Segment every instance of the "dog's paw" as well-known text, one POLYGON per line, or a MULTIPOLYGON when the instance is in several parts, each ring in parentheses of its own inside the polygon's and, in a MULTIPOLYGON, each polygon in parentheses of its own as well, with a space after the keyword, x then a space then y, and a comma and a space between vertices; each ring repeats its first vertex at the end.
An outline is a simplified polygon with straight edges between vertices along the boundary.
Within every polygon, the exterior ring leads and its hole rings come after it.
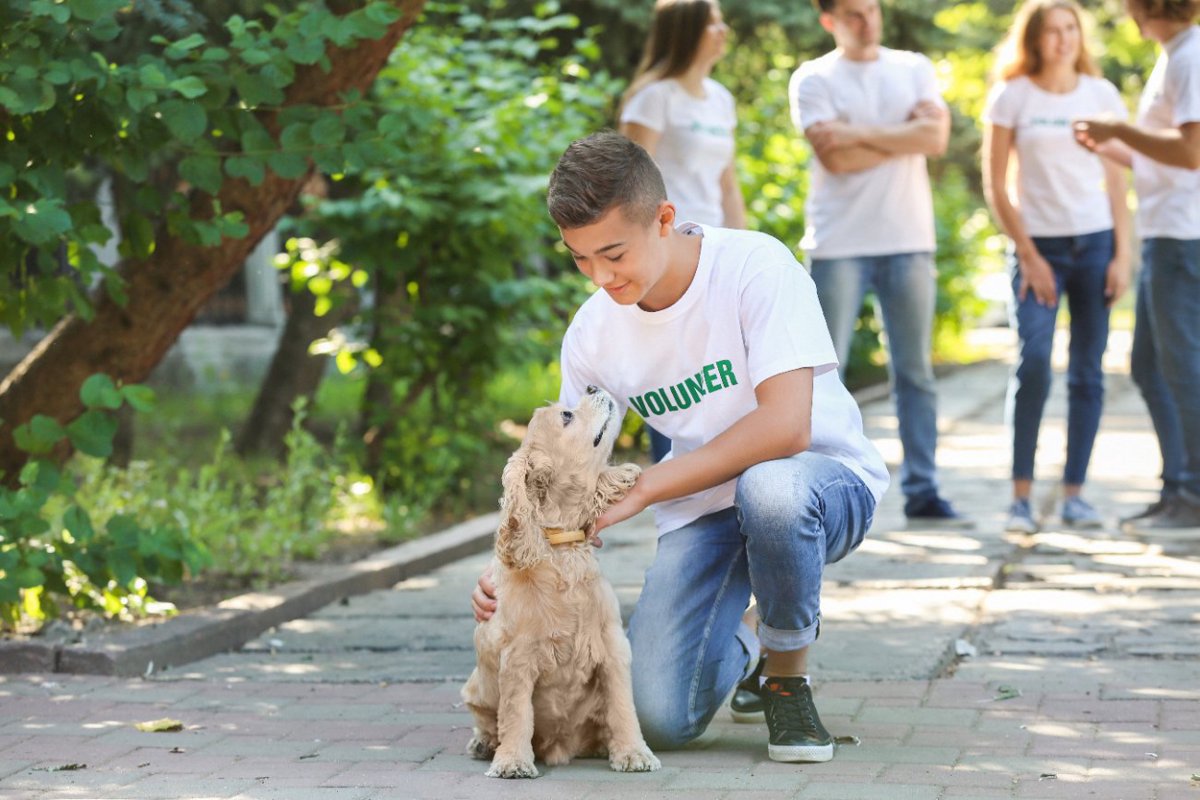
POLYGON ((539 774, 532 760, 515 757, 508 757, 497 755, 493 760, 491 766, 486 773, 486 777, 501 778, 538 778, 539 774))
POLYGON ((478 734, 471 738, 467 745, 467 753, 473 758, 479 760, 492 760, 496 749, 495 745, 484 736, 478 734))
POLYGON ((657 771, 661 766, 661 761, 644 745, 633 750, 615 753, 610 756, 610 766, 614 771, 623 772, 646 772, 657 771))

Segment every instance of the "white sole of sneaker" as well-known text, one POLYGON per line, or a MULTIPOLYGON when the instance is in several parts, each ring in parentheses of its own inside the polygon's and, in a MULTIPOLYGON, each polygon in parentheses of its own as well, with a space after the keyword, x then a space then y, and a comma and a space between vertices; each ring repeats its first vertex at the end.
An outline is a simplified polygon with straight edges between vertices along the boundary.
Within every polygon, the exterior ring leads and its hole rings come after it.
POLYGON ((765 722, 765 715, 763 711, 751 712, 740 712, 730 708, 730 714, 732 719, 735 723, 746 724, 756 724, 765 722))
POLYGON ((770 759, 778 762, 801 763, 818 763, 832 760, 834 752, 833 744, 826 745, 798 746, 772 745, 768 744, 768 754, 770 759))

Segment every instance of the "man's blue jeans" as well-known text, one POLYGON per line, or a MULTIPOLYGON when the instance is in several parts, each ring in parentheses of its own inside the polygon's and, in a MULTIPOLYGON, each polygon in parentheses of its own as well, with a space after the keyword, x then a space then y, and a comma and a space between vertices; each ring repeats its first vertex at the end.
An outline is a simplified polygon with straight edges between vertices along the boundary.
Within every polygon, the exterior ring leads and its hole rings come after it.
POLYGON ((812 259, 811 272, 843 374, 849 354, 854 327, 868 289, 874 290, 888 345, 890 375, 904 457, 900 478, 901 490, 908 499, 937 493, 935 454, 937 443, 936 391, 931 358, 933 321, 936 296, 936 271, 932 253, 910 253, 833 259, 812 259))
POLYGON ((814 642, 818 631, 823 565, 838 561, 859 545, 874 516, 875 501, 870 491, 851 470, 828 456, 807 452, 789 458, 760 463, 746 470, 738 480, 735 506, 703 517, 661 537, 630 624, 634 699, 643 733, 652 747, 671 749, 700 735, 735 684, 748 675, 757 661, 761 641, 741 622, 751 590, 756 598, 761 621, 758 636, 765 647, 781 651, 798 650, 814 642))
POLYGON ((1162 453, 1164 493, 1183 491, 1191 501, 1200 502, 1200 239, 1186 240, 1154 237, 1143 241, 1143 264, 1139 282, 1131 363, 1132 376, 1148 407, 1162 453))
POLYGON ((1022 301, 1018 299, 1022 276, 1015 255, 1009 255, 1014 300, 1010 314, 1019 339, 1019 359, 1009 382, 1006 413, 1013 439, 1012 479, 1033 480, 1035 455, 1041 420, 1052 381, 1051 359, 1056 319, 1065 294, 1070 312, 1068 383, 1067 447, 1063 484, 1083 485, 1102 414, 1104 393, 1102 359, 1109 335, 1109 311, 1105 294, 1107 271, 1114 254, 1114 239, 1112 229, 1079 236, 1033 238, 1036 248, 1053 269, 1060 302, 1051 308, 1039 303, 1031 289, 1022 301))

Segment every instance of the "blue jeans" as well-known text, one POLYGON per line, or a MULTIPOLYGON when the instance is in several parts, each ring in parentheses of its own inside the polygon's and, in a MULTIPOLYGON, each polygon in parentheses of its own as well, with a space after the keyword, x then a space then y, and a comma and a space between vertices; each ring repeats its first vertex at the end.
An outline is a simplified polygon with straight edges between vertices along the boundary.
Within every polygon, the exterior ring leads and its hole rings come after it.
POLYGON ((1013 437, 1012 479, 1032 481, 1040 425, 1052 380, 1051 356, 1057 315, 1064 294, 1071 312, 1068 377, 1067 448, 1063 484, 1083 485, 1102 414, 1104 393, 1102 359, 1109 335, 1109 311, 1105 294, 1107 271, 1115 250, 1112 229, 1079 236, 1033 238, 1035 247, 1052 266, 1060 302, 1051 308, 1040 304, 1030 289, 1023 301, 1017 299, 1022 278, 1015 255, 1009 255, 1014 300, 1010 315, 1019 337, 1019 358, 1008 387, 1006 414, 1013 437))
POLYGON ((876 503, 870 491, 850 469, 826 456, 807 452, 785 459, 763 462, 748 469, 738 478, 735 506, 703 517, 661 537, 630 624, 634 699, 643 733, 652 747, 669 748, 681 745, 701 734, 731 689, 753 669, 760 651, 760 639, 741 622, 751 591, 758 601, 761 645, 780 651, 798 650, 814 642, 818 629, 823 565, 838 561, 859 545, 872 520, 876 503))
POLYGON ((1132 376, 1148 407, 1162 453, 1164 493, 1182 491, 1193 501, 1200 502, 1200 240, 1149 238, 1143 241, 1143 265, 1139 282, 1131 366, 1132 376))
POLYGON ((932 332, 936 295, 936 270, 931 252, 812 260, 811 271, 843 375, 855 324, 868 288, 874 290, 888 345, 890 375, 904 457, 900 478, 901 491, 910 499, 937 494, 935 455, 937 440, 936 390, 931 358, 932 332))

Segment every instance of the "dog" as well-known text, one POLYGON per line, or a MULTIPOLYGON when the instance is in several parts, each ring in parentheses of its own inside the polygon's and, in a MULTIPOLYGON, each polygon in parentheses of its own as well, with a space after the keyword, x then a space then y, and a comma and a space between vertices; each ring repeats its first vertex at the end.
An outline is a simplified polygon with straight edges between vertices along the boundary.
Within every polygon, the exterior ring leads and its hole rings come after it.
POLYGON ((627 772, 659 770, 660 762, 646 745, 634 709, 630 674, 631 650, 621 624, 617 595, 602 575, 588 538, 597 516, 627 493, 641 472, 635 464, 608 465, 620 424, 616 402, 602 390, 591 387, 574 410, 556 404, 535 410, 522 443, 502 470, 503 496, 492 570, 498 603, 492 619, 478 624, 474 636, 478 664, 461 692, 476 721, 467 751, 474 758, 491 761, 488 777, 537 778, 536 758, 551 766, 567 764, 573 757, 608 757, 612 770, 627 772))

